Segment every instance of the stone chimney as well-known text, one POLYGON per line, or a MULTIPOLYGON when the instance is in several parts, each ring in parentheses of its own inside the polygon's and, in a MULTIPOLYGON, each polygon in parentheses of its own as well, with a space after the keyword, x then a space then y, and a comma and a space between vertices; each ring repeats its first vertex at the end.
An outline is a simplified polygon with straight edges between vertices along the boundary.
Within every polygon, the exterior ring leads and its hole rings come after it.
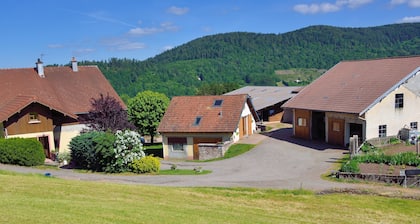
POLYGON ((43 63, 38 57, 38 59, 36 63, 36 68, 39 76, 43 78, 45 77, 43 63))
POLYGON ((74 58, 76 57, 72 57, 71 64, 73 72, 78 72, 78 64, 76 59, 74 58))

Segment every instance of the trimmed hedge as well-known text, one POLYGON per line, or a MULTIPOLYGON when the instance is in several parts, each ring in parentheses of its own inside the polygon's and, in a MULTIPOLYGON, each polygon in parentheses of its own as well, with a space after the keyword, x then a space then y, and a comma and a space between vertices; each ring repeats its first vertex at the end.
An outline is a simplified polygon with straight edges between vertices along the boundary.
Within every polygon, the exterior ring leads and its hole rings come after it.
POLYGON ((45 156, 42 144, 38 140, 34 139, 26 138, 11 138, 9 139, 0 139, 0 163, 20 165, 23 166, 33 166, 40 165, 44 164, 45 156))
POLYGON ((132 172, 137 173, 159 173, 160 169, 160 162, 158 158, 151 156, 145 156, 140 159, 134 160, 130 165, 132 172))

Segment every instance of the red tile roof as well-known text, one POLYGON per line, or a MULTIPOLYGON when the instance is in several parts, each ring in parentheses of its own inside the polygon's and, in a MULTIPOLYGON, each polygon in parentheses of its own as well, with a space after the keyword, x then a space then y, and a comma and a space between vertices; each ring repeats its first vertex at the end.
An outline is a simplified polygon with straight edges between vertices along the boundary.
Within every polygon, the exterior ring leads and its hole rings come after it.
POLYGON ((282 106, 286 108, 293 108, 320 111, 326 111, 362 114, 376 102, 384 97, 386 93, 392 90, 409 78, 413 76, 420 68, 420 56, 404 57, 370 60, 348 61, 344 61, 337 64, 312 83, 303 89, 293 98, 282 106))
MULTIPOLYGON (((208 96, 181 96, 173 97, 161 122, 158 128, 158 132, 162 133, 175 132, 191 133, 194 132, 202 133, 217 132, 233 132, 237 129, 242 112, 249 98, 247 94, 242 94, 238 95, 208 96), (213 106, 215 100, 223 100, 222 105, 220 106, 213 106), (201 117, 200 123, 197 125, 194 124, 197 117, 201 117)), ((253 110, 252 104, 250 109, 253 110)))
POLYGON ((101 93, 105 95, 108 94, 118 100, 125 109, 124 104, 110 84, 106 79, 97 66, 78 66, 78 72, 73 72, 71 67, 44 67, 45 78, 41 78, 38 74, 36 69, 32 68, 12 69, 0 69, 0 121, 6 120, 15 113, 19 111, 31 103, 37 102, 71 117, 76 118, 78 114, 88 112, 91 108, 91 104, 90 100, 93 98, 98 98, 101 93))

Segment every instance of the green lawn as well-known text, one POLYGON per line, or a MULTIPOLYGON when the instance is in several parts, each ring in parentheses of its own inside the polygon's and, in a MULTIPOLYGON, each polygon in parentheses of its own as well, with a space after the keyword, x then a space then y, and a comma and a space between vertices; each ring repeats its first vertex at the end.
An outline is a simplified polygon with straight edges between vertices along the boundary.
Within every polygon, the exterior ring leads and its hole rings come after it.
POLYGON ((1 210, 0 223, 102 223, 236 223, 409 223, 418 222, 418 210, 420 206, 420 200, 401 199, 369 195, 339 194, 316 195, 308 191, 300 190, 273 190, 229 188, 185 188, 127 185, 99 182, 70 181, 36 175, 23 175, 0 171, 0 206, 1 210))

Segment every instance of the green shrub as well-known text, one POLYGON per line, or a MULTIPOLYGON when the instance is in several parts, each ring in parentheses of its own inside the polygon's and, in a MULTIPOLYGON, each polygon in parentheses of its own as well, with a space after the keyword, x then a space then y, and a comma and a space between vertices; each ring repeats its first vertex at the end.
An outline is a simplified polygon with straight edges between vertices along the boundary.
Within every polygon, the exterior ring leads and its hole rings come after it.
POLYGON ((360 171, 359 166, 359 162, 355 159, 351 159, 353 160, 348 160, 347 162, 343 163, 341 168, 340 169, 341 172, 343 172, 358 173, 360 171))
POLYGON ((134 160, 130 165, 132 172, 139 173, 159 173, 160 167, 160 162, 158 158, 151 156, 145 156, 140 159, 134 160))
POLYGON ((75 137, 70 141, 71 159, 72 163, 78 168, 94 170, 98 170, 99 166, 95 150, 95 145, 94 138, 99 136, 103 132, 93 131, 91 132, 83 133, 75 137))
POLYGON ((44 163, 45 157, 43 147, 41 143, 35 139, 23 138, 13 138, 9 139, 0 139, 0 162, 7 164, 13 164, 25 166, 31 166, 40 165, 44 163))
POLYGON ((97 168, 98 171, 113 172, 118 172, 118 170, 115 170, 113 165, 115 162, 115 158, 114 143, 116 138, 114 134, 110 132, 104 132, 99 135, 98 135, 93 138, 95 155, 96 155, 97 163, 98 167, 97 168))

